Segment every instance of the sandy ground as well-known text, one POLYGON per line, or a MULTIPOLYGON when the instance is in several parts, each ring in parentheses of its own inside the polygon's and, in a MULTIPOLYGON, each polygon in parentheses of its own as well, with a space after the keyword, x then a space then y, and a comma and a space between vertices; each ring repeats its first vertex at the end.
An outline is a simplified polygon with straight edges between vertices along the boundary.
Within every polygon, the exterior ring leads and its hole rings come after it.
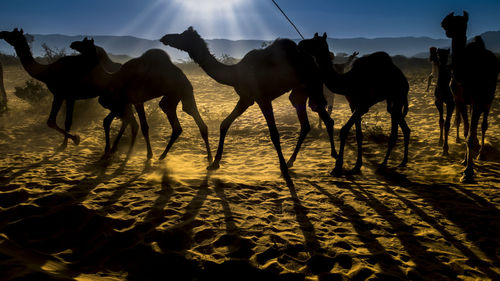
MULTIPOLYGON (((156 160, 165 147, 171 127, 155 101, 150 102, 148 108, 154 159, 147 163, 144 142, 139 132, 134 155, 127 163, 123 162, 129 139, 125 134, 120 153, 109 162, 99 161, 104 145, 102 122, 105 113, 94 101, 78 111, 73 131, 82 137, 80 146, 69 145, 65 152, 54 153, 63 138, 45 125, 50 107, 33 108, 13 95, 14 86, 23 84, 28 77, 20 68, 10 67, 5 70, 6 86, 10 100, 11 113, 0 118, 0 280, 11 280, 266 280, 500 280, 500 109, 498 98, 492 108, 487 136, 487 161, 477 161, 477 184, 467 185, 459 183, 465 144, 455 142, 455 128, 450 135, 450 157, 442 157, 438 141, 439 129, 433 94, 425 92, 424 75, 410 75, 410 109, 407 120, 412 132, 408 168, 391 168, 381 173, 375 172, 386 151, 389 120, 384 104, 375 107, 364 118, 364 164, 361 174, 336 178, 329 175, 334 162, 330 157, 326 131, 317 129, 317 116, 310 114, 310 121, 314 126, 292 170, 293 184, 287 185, 280 175, 277 158, 263 117, 255 104, 234 123, 226 139, 225 152, 220 170, 208 174, 205 148, 194 121, 178 107, 179 117, 184 131, 165 161, 156 160)), ((235 105, 237 97, 231 88, 219 85, 207 75, 189 75, 202 116, 209 126, 212 151, 216 150, 219 124, 235 105)), ((295 112, 286 95, 273 103, 285 155, 290 155, 295 145, 299 127, 295 112)), ((338 148, 338 130, 348 117, 349 109, 342 97, 337 97, 333 115, 336 122, 336 142, 338 148)), ((346 169, 355 163, 355 142, 352 136, 346 149, 346 169)), ((402 133, 389 163, 391 167, 396 167, 402 156, 402 133)), ((115 121, 114 133, 120 122, 115 121)))

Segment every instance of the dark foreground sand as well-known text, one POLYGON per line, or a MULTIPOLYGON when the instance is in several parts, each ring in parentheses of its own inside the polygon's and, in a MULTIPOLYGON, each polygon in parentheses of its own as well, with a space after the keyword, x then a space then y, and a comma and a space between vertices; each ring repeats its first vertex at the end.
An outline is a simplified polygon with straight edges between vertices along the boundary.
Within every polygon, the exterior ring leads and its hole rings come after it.
MULTIPOLYGON (((255 105, 235 122, 226 140, 225 154, 220 170, 210 173, 206 171, 206 152, 195 123, 189 116, 178 111, 184 131, 165 161, 156 160, 165 146, 170 127, 154 101, 150 103, 149 116, 155 160, 147 163, 143 139, 139 133, 134 156, 125 164, 123 154, 129 140, 126 135, 121 152, 109 162, 99 161, 104 143, 101 123, 105 112, 95 109, 96 115, 75 120, 75 130, 83 139, 78 147, 71 144, 63 153, 54 153, 62 137, 45 126, 49 108, 34 109, 13 96, 13 87, 22 84, 26 77, 19 68, 9 68, 5 74, 12 110, 8 116, 0 117, 0 280, 7 280, 390 280, 500 280, 500 107, 497 99, 493 107, 487 139, 487 161, 477 161, 477 184, 465 185, 459 183, 464 144, 457 144, 452 129, 449 158, 440 156, 437 115, 432 94, 424 93, 423 77, 411 76, 410 111, 407 119, 412 131, 408 168, 391 168, 379 173, 375 172, 385 153, 388 130, 388 115, 383 104, 372 110, 365 118, 364 163, 362 174, 337 178, 328 175, 333 165, 325 132, 315 128, 309 136, 292 171, 293 184, 288 184, 280 177, 276 154, 270 141, 264 119, 255 105)), ((218 139, 218 126, 235 104, 236 97, 231 88, 220 86, 205 75, 191 75, 199 108, 210 129, 210 141, 214 153, 218 139)), ((285 155, 290 155, 298 135, 298 121, 285 95, 274 103, 275 112, 285 155)), ((336 133, 347 118, 348 107, 339 97, 335 106, 336 133)), ((355 140, 350 137, 346 153, 347 169, 355 163, 355 140)), ((389 166, 396 167, 402 157, 401 135, 389 166)), ((316 125, 317 117, 310 114, 312 124, 316 125)))

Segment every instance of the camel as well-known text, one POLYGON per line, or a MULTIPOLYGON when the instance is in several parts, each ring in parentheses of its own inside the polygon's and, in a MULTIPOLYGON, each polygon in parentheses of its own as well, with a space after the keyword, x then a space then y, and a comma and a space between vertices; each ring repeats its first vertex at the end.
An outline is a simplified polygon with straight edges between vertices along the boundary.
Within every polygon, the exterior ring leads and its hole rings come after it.
MULTIPOLYGON (((435 98, 435 104, 439 113, 440 136, 438 144, 443 146, 442 156, 448 156, 448 136, 452 117, 455 106, 454 98, 449 86, 451 78, 451 70, 448 64, 449 49, 440 49, 442 48, 436 50, 437 67, 437 84, 434 92, 435 98), (446 120, 443 119, 443 103, 446 103, 446 120), (442 131, 444 126, 444 132, 442 131), (444 136, 444 142, 443 139, 443 134, 444 136)), ((459 120, 458 116, 455 120, 459 120)), ((457 133, 458 131, 458 124, 457 126, 457 133)))
POLYGON ((392 150, 397 140, 398 124, 401 128, 404 136, 404 156, 400 166, 406 166, 408 159, 408 148, 410 136, 410 130, 404 118, 408 111, 408 97, 409 85, 407 79, 399 68, 394 65, 389 55, 383 52, 377 52, 360 58, 355 61, 350 71, 344 74, 337 73, 330 60, 326 33, 320 36, 316 33, 313 38, 299 42, 299 47, 305 50, 315 57, 323 74, 324 83, 331 90, 346 97, 353 113, 346 124, 341 128, 339 153, 334 168, 331 173, 334 177, 342 174, 344 148, 349 129, 356 124, 357 154, 357 160, 352 173, 359 173, 362 165, 362 143, 361 118, 375 103, 387 100, 387 110, 391 116, 391 133, 387 152, 380 168, 385 168, 392 150))
POLYGON ((267 122, 272 142, 278 154, 281 172, 285 178, 289 178, 288 168, 292 167, 302 143, 310 130, 310 126, 307 115, 306 104, 309 98, 309 105, 313 111, 317 112, 324 122, 330 139, 332 157, 336 156, 333 140, 333 121, 325 110, 326 103, 322 91, 322 83, 319 71, 313 58, 298 48, 296 43, 287 39, 278 39, 264 49, 252 50, 243 57, 241 61, 233 65, 226 65, 218 61, 210 52, 205 41, 201 37, 193 28, 189 28, 181 34, 168 34, 159 39, 162 43, 187 52, 192 59, 210 76, 219 83, 232 86, 240 98, 234 109, 223 121, 220 126, 220 135, 218 148, 214 161, 207 169, 211 170, 219 168, 222 156, 225 137, 230 126, 234 120, 246 111, 254 102, 258 104, 267 122), (281 149, 279 133, 276 126, 272 105, 272 100, 291 90, 289 98, 297 113, 301 126, 300 134, 294 151, 288 162, 285 162, 281 149))
MULTIPOLYGON (((348 59, 345 63, 341 63, 335 64, 334 62, 334 66, 338 73, 342 74, 346 72, 346 70, 350 68, 354 60, 357 56, 360 53, 356 52, 353 52, 348 58, 348 59)), ((334 96, 336 94, 331 91, 325 86, 323 86, 323 93, 325 97, 327 104, 326 108, 329 115, 330 115, 330 117, 333 110, 334 96)), ((335 60, 335 56, 333 52, 330 52, 330 55, 333 62, 335 60)), ((318 118, 318 127, 321 128, 322 121, 321 118, 318 118)))
POLYGON ((5 89, 4 85, 3 76, 3 68, 1 62, 0 65, 0 115, 8 111, 7 98, 5 89))
POLYGON ((492 52, 486 49, 482 37, 476 36, 472 42, 466 45, 467 38, 466 33, 468 18, 468 14, 465 10, 462 16, 455 16, 453 12, 447 15, 441 22, 441 26, 445 31, 447 37, 452 39, 452 78, 450 83, 450 87, 455 99, 455 103, 464 123, 464 135, 466 138, 465 168, 461 181, 465 183, 475 183, 474 174, 473 149, 477 143, 477 128, 481 114, 483 114, 483 118, 481 127, 482 131, 482 136, 481 147, 477 158, 481 159, 485 135, 488 125, 487 119, 494 96, 495 92, 498 75, 500 71, 500 63, 492 52), (467 109, 468 104, 471 108, 471 118, 469 123, 467 109))
MULTIPOLYGON (((114 152, 122 134, 128 124, 132 124, 132 137, 127 156, 127 160, 131 153, 137 131, 137 127, 131 105, 135 107, 140 120, 141 130, 147 146, 147 158, 151 159, 153 155, 149 138, 149 127, 145 115, 144 102, 159 97, 163 97, 158 105, 164 111, 172 127, 172 134, 164 152, 160 155, 160 160, 165 158, 168 152, 182 131, 176 112, 177 105, 182 102, 183 110, 193 117, 198 126, 206 146, 209 163, 212 159, 208 138, 208 129, 201 117, 197 108, 191 84, 182 71, 172 63, 167 53, 158 49, 152 49, 147 51, 139 58, 132 59, 121 66, 117 72, 111 74, 100 67, 97 75, 93 75, 96 79, 91 81, 99 93, 99 103, 111 111, 104 119, 103 124, 105 132, 106 144, 104 157, 108 157, 114 152), (122 119, 122 125, 113 145, 110 149, 110 126, 115 117, 122 119)), ((71 48, 77 50, 85 57, 89 57, 89 61, 95 61, 100 56, 93 40, 84 39, 83 41, 76 41, 71 44, 71 48)))
POLYGON ((426 92, 429 92, 432 81, 434 78, 434 77, 438 76, 438 67, 437 48, 435 47, 430 47, 429 52, 430 53, 429 60, 431 63, 432 67, 431 72, 428 76, 427 81, 427 85, 426 92))
POLYGON ((85 81, 91 67, 88 60, 82 56, 66 56, 50 64, 45 65, 37 62, 33 57, 23 31, 16 28, 12 32, 4 31, 0 32, 0 38, 13 46, 24 68, 30 76, 44 83, 53 95, 53 100, 50 113, 47 124, 51 128, 64 135, 64 139, 58 150, 61 151, 65 149, 69 138, 77 145, 80 143, 80 137, 69 133, 72 124, 72 120, 74 105, 76 100, 93 98, 97 96, 95 92, 85 81), (64 130, 57 125, 56 120, 57 115, 64 101, 66 101, 66 111, 65 128, 64 130))

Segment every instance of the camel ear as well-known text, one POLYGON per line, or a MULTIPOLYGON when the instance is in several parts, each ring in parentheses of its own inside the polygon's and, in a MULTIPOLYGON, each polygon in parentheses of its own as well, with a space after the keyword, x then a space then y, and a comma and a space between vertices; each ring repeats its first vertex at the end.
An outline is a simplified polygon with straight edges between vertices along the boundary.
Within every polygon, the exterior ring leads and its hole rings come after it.
POLYGON ((94 39, 93 38, 90 40, 93 45, 94 43, 94 39))
POLYGON ((318 33, 317 32, 314 34, 314 38, 317 38, 318 37, 318 33))
POLYGON ((464 17, 467 21, 469 18, 469 16, 467 11, 464 11, 463 14, 464 17))
POLYGON ((193 26, 189 26, 188 29, 188 31, 194 31, 193 26))
POLYGON ((452 12, 447 16, 451 17, 454 16, 454 12, 452 12))
POLYGON ((84 37, 83 41, 87 41, 89 39, 86 37, 84 37))
POLYGON ((327 37, 326 31, 325 33, 324 31, 323 38, 324 39, 328 38, 327 37))
POLYGON ((22 28, 20 31, 21 34, 24 34, 24 32, 22 28))
POLYGON ((13 32, 18 32, 18 28, 14 28, 13 32))

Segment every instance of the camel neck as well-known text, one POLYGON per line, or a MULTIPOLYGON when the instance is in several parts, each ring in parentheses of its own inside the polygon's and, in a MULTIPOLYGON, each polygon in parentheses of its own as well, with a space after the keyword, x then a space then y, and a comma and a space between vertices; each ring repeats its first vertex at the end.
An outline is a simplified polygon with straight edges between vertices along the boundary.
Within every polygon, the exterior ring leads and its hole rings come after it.
POLYGON ((20 60, 24 68, 28 73, 32 77, 43 82, 47 67, 47 65, 43 65, 37 62, 33 57, 30 49, 27 43, 26 44, 22 44, 14 47, 16 51, 16 53, 20 60))
POLYGON ((454 76, 460 80, 461 76, 462 71, 463 72, 466 42, 466 35, 452 38, 452 50, 451 59, 452 59, 451 63, 454 74, 454 76))
POLYGON ((337 72, 332 62, 325 63, 320 61, 319 65, 323 78, 324 83, 329 90, 338 94, 342 95, 346 95, 347 91, 346 90, 346 83, 345 74, 341 74, 337 72))
POLYGON ((233 86, 237 83, 236 69, 236 65, 227 65, 220 62, 212 55, 207 47, 204 41, 198 43, 200 47, 197 51, 190 51, 189 54, 192 59, 211 77, 218 82, 222 84, 233 86))

